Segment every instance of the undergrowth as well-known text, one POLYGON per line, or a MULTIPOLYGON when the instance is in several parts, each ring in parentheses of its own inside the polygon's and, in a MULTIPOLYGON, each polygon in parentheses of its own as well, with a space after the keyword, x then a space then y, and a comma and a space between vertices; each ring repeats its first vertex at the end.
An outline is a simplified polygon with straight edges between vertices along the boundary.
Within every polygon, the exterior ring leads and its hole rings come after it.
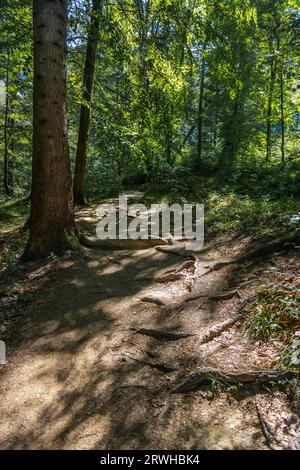
POLYGON ((248 314, 248 318, 246 321, 245 328, 252 340, 260 340, 266 342, 272 339, 278 339, 284 342, 285 350, 277 361, 286 367, 300 367, 300 283, 293 285, 286 285, 260 286, 257 291, 256 296, 256 302, 251 305, 248 314))

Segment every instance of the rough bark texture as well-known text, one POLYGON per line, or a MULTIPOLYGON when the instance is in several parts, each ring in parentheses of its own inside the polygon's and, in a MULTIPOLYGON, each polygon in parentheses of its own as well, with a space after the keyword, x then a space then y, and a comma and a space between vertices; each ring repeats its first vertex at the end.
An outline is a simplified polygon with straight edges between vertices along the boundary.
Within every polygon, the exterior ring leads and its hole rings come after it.
POLYGON ((76 162, 73 187, 75 204, 81 205, 85 204, 85 180, 86 172, 87 150, 88 136, 90 124, 91 109, 90 106, 92 98, 92 94, 95 68, 96 55, 99 33, 99 13, 102 4, 102 0, 93 0, 92 13, 89 33, 88 38, 84 72, 83 83, 83 95, 82 93, 83 103, 80 112, 80 122, 79 126, 76 158, 76 162))
POLYGON ((67 0, 33 0, 34 67, 33 90, 33 151, 32 174, 32 198, 30 222, 30 235, 23 259, 35 259, 44 257, 53 252, 61 252, 70 242, 70 237, 76 232, 73 209, 71 174, 68 150, 66 100, 66 44, 67 22, 67 0))
POLYGON ((235 324, 236 323, 242 318, 241 314, 238 314, 233 317, 223 322, 213 326, 200 336, 199 340, 197 344, 199 346, 200 346, 209 342, 218 336, 219 336, 225 331, 235 324))
POLYGON ((252 385, 270 382, 271 381, 277 381, 285 379, 290 380, 295 376, 295 373, 289 371, 279 370, 255 371, 245 371, 241 372, 233 371, 222 371, 215 369, 200 369, 196 372, 191 374, 182 382, 171 391, 174 393, 186 392, 196 390, 200 387, 211 384, 212 380, 220 380, 227 384, 239 384, 252 385))
POLYGON ((165 331, 152 329, 142 328, 138 329, 134 328, 131 328, 131 330, 138 334, 144 335, 149 337, 153 337, 159 340, 170 341, 176 341, 182 339, 189 338, 195 336, 195 334, 189 333, 176 333, 165 331))

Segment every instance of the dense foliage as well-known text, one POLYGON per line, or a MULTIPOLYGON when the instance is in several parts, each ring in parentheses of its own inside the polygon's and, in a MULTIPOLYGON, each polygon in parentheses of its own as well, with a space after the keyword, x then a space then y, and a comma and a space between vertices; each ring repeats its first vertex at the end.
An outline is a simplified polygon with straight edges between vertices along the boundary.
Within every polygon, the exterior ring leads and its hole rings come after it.
MULTIPOLYGON (((279 165, 296 187, 299 180, 299 125, 300 121, 299 80, 299 33, 300 25, 299 6, 297 0, 118 0, 108 2, 104 0, 97 14, 100 23, 91 112, 91 125, 88 142, 87 187, 89 195, 107 194, 118 190, 124 182, 156 181, 160 178, 169 177, 178 165, 198 174, 221 171, 231 177, 245 167, 256 173, 262 167, 271 171, 279 165)), ((0 110, 1 133, 0 152, 3 157, 1 168, 2 194, 7 196, 29 194, 31 167, 31 131, 32 73, 31 4, 27 1, 2 0, 0 23, 0 77, 2 86, 0 110)), ((80 107, 82 103, 82 81, 88 31, 91 19, 92 1, 77 0, 69 2, 68 49, 68 111, 71 160, 74 168, 80 107)))

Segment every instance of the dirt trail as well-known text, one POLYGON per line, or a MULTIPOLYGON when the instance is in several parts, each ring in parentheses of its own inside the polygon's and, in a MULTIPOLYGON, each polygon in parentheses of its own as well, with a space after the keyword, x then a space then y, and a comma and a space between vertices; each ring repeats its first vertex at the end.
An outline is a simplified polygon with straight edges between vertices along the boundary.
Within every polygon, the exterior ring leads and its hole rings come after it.
MULTIPOLYGON (((200 262, 192 293, 213 293, 235 288, 247 277, 251 282, 239 290, 240 297, 219 301, 185 301, 191 294, 191 275, 186 270, 183 279, 163 284, 155 282, 154 278, 180 265, 185 258, 158 252, 153 248, 140 251, 118 251, 85 250, 85 255, 57 260, 50 267, 46 264, 32 265, 25 269, 22 282, 30 289, 37 287, 32 300, 26 308, 26 318, 15 325, 15 332, 7 336, 8 364, 0 367, 0 448, 9 449, 266 449, 267 445, 260 426, 255 407, 256 402, 281 443, 286 446, 293 436, 297 420, 287 396, 281 390, 271 394, 264 390, 242 391, 235 400, 224 393, 214 396, 211 388, 184 395, 170 394, 170 390, 196 366, 238 370, 271 368, 277 345, 252 345, 237 324, 217 338, 201 347, 197 346, 197 337, 190 337, 176 341, 163 341, 135 333, 130 328, 151 328, 169 331, 202 334, 210 327, 235 315, 242 300, 254 292, 255 284, 264 280, 263 266, 228 267, 206 276, 201 275, 209 261, 230 257, 244 248, 224 239, 206 249, 200 256, 200 262), (147 362, 172 365, 176 370, 167 373, 149 366, 147 362), (166 306, 140 300, 146 296, 162 299, 166 306)), ((77 215, 81 222, 91 226, 95 221, 93 207, 77 215)), ((285 262, 278 256, 276 263, 285 262)))

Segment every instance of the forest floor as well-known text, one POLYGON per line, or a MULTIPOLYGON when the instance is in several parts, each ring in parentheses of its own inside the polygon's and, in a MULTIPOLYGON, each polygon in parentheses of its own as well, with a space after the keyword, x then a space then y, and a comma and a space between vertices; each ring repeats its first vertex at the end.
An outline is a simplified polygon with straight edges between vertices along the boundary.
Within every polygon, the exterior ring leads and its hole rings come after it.
MULTIPOLYGON (((283 349, 283 344, 278 338, 265 342, 250 340, 242 320, 209 342, 199 347, 199 336, 211 327, 232 317, 239 311, 245 300, 253 298, 258 285, 275 283, 299 283, 300 263, 299 250, 293 250, 238 265, 231 265, 207 274, 207 266, 216 261, 233 258, 249 249, 255 243, 251 237, 237 238, 231 233, 213 238, 198 255, 199 260, 193 268, 189 265, 181 266, 189 258, 160 252, 153 248, 137 251, 107 251, 85 248, 82 254, 67 253, 63 258, 53 257, 44 261, 19 265, 5 274, 2 283, 2 308, 6 316, 0 327, 7 349, 7 365, 0 365, 0 449, 269 449, 263 427, 268 430, 273 447, 278 449, 296 447, 299 433, 299 417, 293 394, 288 386, 227 387, 216 381, 211 386, 187 393, 172 393, 172 389, 198 367, 237 371, 273 369, 276 359, 283 349), (144 328, 197 335, 171 341, 138 334, 133 328, 144 328), (161 275, 177 268, 181 271, 181 278, 172 282, 156 282, 161 275), (197 294, 208 296, 234 291, 232 298, 186 300, 197 294)), ((96 221, 94 205, 77 212, 78 225, 93 233, 96 221)))

